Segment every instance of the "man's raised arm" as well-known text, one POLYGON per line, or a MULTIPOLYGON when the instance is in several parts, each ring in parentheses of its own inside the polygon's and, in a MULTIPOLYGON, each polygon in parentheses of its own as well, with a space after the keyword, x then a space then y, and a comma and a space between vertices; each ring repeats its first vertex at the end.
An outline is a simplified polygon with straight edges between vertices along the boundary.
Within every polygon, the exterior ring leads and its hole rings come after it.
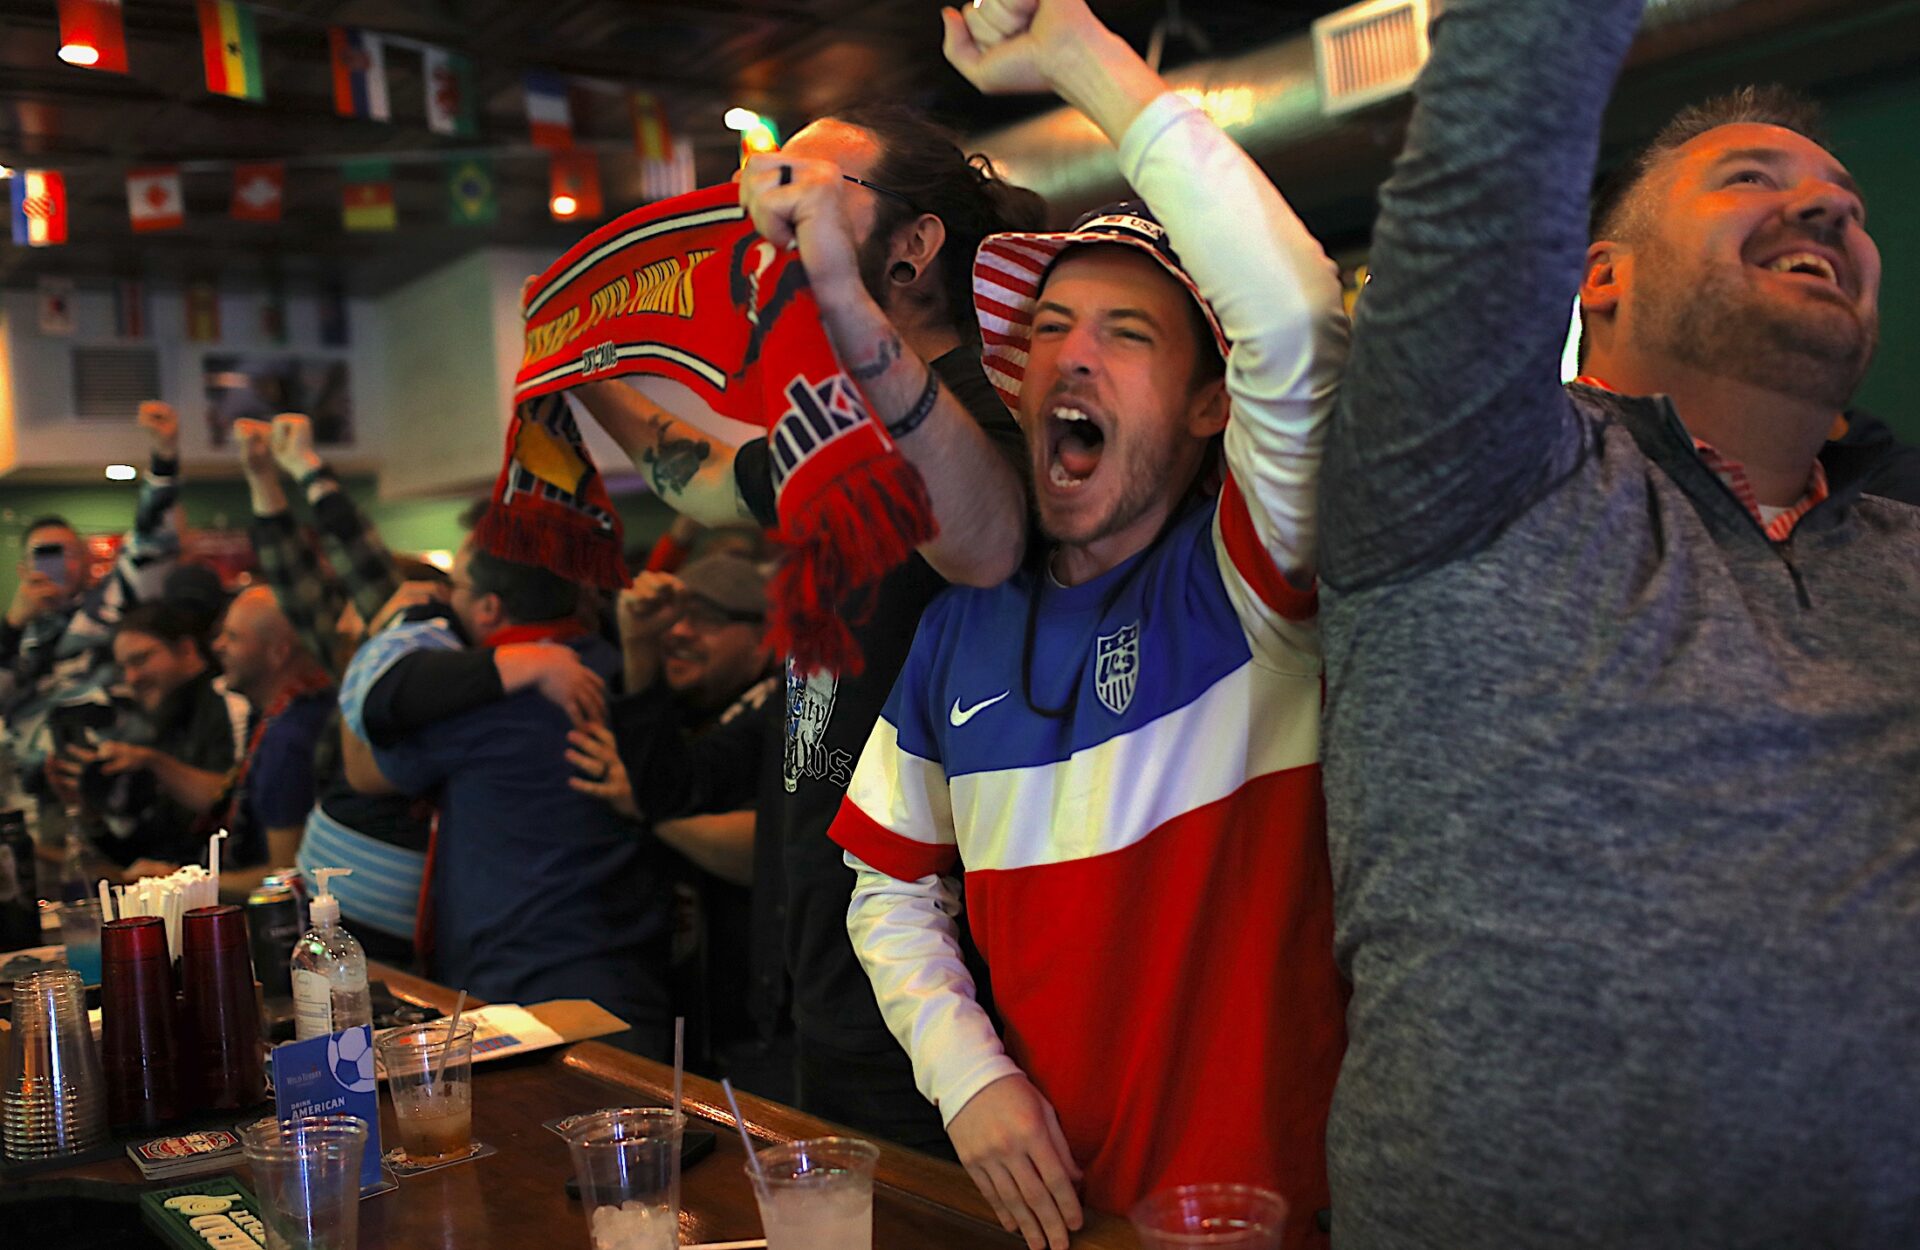
POLYGON ((1559 390, 1559 363, 1587 242, 1587 212, 1603 110, 1641 12, 1643 0, 1450 0, 1433 28, 1432 59, 1421 76, 1406 144, 1383 191, 1370 260, 1372 278, 1356 308, 1353 348, 1327 445, 1322 510, 1323 578, 1335 588, 1353 589, 1426 571, 1477 550, 1570 470, 1580 454, 1580 433, 1559 390))

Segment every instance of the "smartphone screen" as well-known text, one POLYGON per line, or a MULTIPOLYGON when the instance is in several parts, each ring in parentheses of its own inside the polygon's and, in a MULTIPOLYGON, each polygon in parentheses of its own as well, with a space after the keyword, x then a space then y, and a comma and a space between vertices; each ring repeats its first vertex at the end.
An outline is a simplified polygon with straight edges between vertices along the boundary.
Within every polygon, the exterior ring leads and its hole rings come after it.
POLYGON ((65 545, 59 543, 39 543, 32 547, 30 553, 30 567, 35 572, 46 576, 65 587, 68 568, 65 545))

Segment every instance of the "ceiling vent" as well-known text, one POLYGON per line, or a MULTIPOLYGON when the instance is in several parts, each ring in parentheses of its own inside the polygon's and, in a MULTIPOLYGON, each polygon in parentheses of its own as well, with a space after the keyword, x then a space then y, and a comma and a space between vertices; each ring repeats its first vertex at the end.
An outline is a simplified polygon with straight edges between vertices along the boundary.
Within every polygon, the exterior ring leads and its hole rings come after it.
POLYGON ((1428 27, 1435 7, 1434 0, 1367 0, 1313 22, 1312 39, 1323 113, 1331 118, 1401 96, 1410 88, 1429 55, 1428 27))
POLYGON ((81 418, 126 421, 144 400, 152 399, 161 394, 158 353, 153 347, 74 347, 72 356, 75 415, 81 418))

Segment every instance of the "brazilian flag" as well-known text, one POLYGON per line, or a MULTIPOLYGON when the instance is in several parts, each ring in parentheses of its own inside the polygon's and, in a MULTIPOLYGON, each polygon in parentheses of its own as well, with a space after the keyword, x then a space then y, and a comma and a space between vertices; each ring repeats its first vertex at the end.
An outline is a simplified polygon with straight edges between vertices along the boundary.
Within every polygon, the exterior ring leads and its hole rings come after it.
POLYGON ((490 163, 482 157, 468 157, 452 162, 449 167, 448 189, 449 197, 449 222, 456 225, 491 225, 498 219, 498 205, 494 180, 490 163))

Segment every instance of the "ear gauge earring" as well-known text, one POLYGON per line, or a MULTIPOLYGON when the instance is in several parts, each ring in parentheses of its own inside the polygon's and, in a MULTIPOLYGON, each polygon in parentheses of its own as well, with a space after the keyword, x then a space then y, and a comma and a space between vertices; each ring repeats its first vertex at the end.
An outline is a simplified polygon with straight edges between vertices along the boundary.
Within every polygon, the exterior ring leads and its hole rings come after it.
POLYGON ((888 271, 888 277, 894 283, 900 285, 909 285, 918 277, 918 271, 914 265, 905 261, 899 261, 891 265, 888 271))

